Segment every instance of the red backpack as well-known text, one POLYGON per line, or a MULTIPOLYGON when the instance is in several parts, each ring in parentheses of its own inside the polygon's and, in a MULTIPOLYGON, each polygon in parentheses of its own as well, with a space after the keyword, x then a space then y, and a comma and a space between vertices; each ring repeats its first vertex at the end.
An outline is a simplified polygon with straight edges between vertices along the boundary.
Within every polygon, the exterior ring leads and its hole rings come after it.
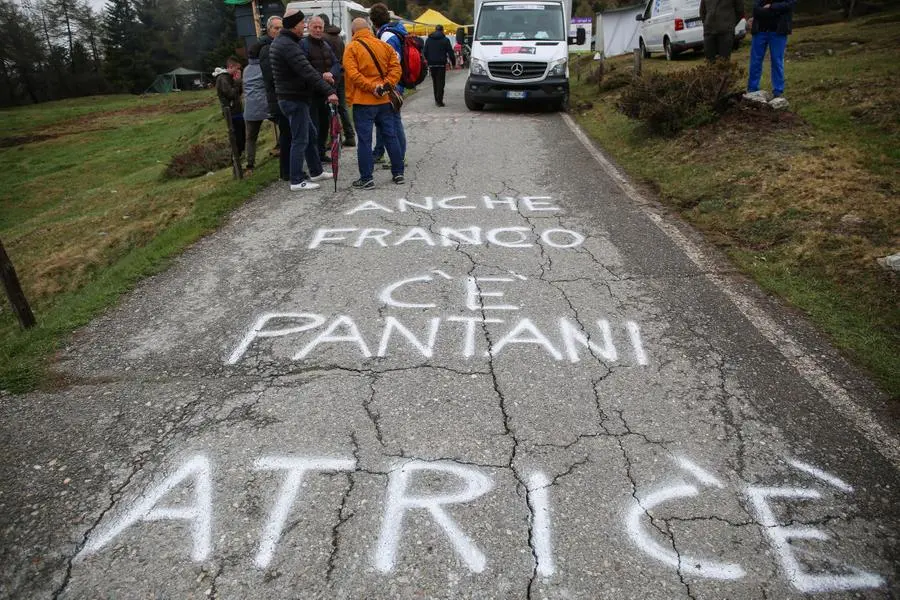
POLYGON ((386 30, 397 35, 400 40, 401 44, 400 62, 402 71, 400 84, 406 88, 414 88, 425 80, 428 72, 427 62, 424 56, 424 44, 418 36, 404 34, 391 27, 387 27, 386 30))

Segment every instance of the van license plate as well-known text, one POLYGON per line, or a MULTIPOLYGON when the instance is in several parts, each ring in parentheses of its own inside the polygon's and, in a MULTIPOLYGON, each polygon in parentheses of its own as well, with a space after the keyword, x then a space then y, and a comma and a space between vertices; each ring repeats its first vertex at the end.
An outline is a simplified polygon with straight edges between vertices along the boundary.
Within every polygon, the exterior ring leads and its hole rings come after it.
POLYGON ((509 99, 524 99, 527 95, 527 91, 507 91, 505 96, 509 99))

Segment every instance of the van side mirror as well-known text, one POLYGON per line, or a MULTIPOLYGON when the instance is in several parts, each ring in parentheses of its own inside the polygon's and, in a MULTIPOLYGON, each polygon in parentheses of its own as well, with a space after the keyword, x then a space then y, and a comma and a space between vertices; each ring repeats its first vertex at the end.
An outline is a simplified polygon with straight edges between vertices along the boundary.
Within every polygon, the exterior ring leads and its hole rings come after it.
POLYGON ((643 14, 638 14, 635 16, 635 20, 638 21, 643 21, 644 19, 643 14))

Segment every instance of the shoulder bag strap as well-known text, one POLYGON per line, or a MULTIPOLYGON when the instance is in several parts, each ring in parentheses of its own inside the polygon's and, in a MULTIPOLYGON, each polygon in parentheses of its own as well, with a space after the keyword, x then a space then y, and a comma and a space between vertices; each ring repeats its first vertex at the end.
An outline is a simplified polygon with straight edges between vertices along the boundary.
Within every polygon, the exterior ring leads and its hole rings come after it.
POLYGON ((368 47, 369 46, 360 40, 357 40, 368 52, 372 58, 382 80, 386 81, 384 73, 379 63, 372 50, 368 47))

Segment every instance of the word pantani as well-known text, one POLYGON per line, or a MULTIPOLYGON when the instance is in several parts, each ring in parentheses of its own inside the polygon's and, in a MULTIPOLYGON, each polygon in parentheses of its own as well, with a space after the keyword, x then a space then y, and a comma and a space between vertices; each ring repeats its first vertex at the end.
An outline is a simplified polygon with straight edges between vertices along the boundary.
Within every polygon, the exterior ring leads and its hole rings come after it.
POLYGON ((311 312, 269 312, 258 317, 226 360, 227 364, 236 364, 253 344, 267 338, 302 336, 292 360, 304 360, 322 347, 337 344, 356 350, 361 358, 385 357, 403 347, 427 359, 433 358, 437 341, 450 339, 463 358, 468 359, 480 354, 495 357, 509 347, 525 345, 534 346, 556 361, 579 362, 583 355, 611 363, 624 359, 641 366, 649 364, 638 323, 630 320, 612 324, 606 319, 597 319, 595 323, 585 324, 562 317, 538 319, 539 325, 530 318, 516 315, 522 308, 503 288, 528 281, 523 275, 454 277, 438 269, 430 272, 390 282, 377 295, 381 305, 390 309, 416 311, 441 308, 436 301, 441 292, 435 285, 442 282, 461 286, 461 305, 457 306, 476 315, 455 314, 427 318, 411 316, 403 321, 391 315, 377 320, 380 331, 377 336, 365 335, 353 317, 346 315, 327 316, 311 312), (623 340, 629 348, 627 358, 619 355, 623 340), (479 337, 486 338, 479 349, 475 339, 479 337))

